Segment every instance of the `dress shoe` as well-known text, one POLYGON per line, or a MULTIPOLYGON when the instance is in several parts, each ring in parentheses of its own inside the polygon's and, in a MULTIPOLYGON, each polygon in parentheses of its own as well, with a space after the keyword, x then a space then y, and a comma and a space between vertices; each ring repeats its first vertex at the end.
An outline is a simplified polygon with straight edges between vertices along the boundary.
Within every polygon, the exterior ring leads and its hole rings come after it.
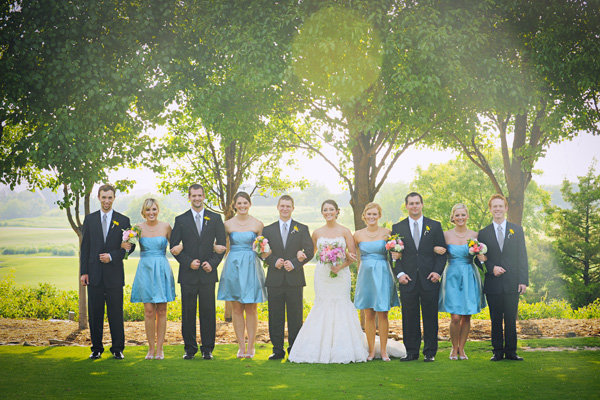
POLYGON ((195 355, 193 354, 186 353, 183 355, 183 359, 187 360, 191 360, 195 358, 195 355))
POLYGON ((490 361, 501 361, 503 359, 502 355, 494 354, 490 359, 490 361))
POLYGON ((411 361, 418 360, 419 356, 415 354, 407 354, 407 356, 403 358, 400 359, 400 361, 411 361))
POLYGON ((114 352, 113 354, 113 358, 115 359, 120 360, 124 359, 124 357, 123 353, 119 351, 120 352, 114 352))
POLYGON ((285 353, 273 353, 267 358, 270 360, 280 360, 284 358, 285 357, 285 353))
POLYGON ((95 360, 101 358, 101 355, 102 353, 98 351, 94 351, 90 354, 89 359, 95 360))
POLYGON ((207 352, 203 352, 203 359, 208 360, 212 360, 213 358, 212 353, 209 351, 205 351, 207 352))
POLYGON ((513 355, 505 355, 505 358, 508 360, 519 361, 523 361, 524 359, 516 354, 511 354, 513 355))
POLYGON ((428 355, 424 356, 424 362, 433 362, 435 361, 435 357, 433 356, 426 356, 428 355))

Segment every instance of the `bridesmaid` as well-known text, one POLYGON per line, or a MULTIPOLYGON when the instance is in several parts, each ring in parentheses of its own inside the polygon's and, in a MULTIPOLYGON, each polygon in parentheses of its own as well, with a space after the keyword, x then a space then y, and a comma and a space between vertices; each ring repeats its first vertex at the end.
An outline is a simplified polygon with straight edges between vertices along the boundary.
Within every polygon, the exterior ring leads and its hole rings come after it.
MULTIPOLYGON (((155 199, 149 198, 144 201, 141 212, 146 221, 139 225, 141 232, 139 240, 141 251, 140 258, 132 287, 131 298, 131 303, 143 302, 145 312, 144 316, 146 333, 149 346, 145 359, 164 359, 163 346, 166 330, 167 303, 176 299, 173 274, 169 263, 165 255, 166 248, 171 232, 171 226, 167 223, 158 220, 159 206, 155 199)), ((170 250, 176 256, 183 248, 179 244, 170 250)), ((130 247, 131 243, 124 243, 122 247, 130 247)))
MULTIPOLYGON (((258 326, 257 303, 267 301, 264 273, 261 260, 252 248, 255 238, 261 234, 264 226, 262 222, 248 214, 251 204, 250 196, 244 192, 238 192, 233 198, 233 207, 236 212, 235 216, 225 222, 225 229, 229 237, 230 250, 224 265, 219 284, 217 300, 232 301, 232 318, 239 349, 237 353, 237 358, 253 358, 255 353, 255 340, 258 326), (246 332, 248 337, 248 345, 246 349, 245 336, 246 332)), ((217 253, 225 250, 224 246, 214 246, 217 253)), ((271 253, 263 253, 260 257, 264 258, 271 253)))
MULTIPOLYGON (((449 262, 444 271, 439 301, 439 311, 451 313, 450 333, 452 348, 450 355, 451 360, 464 360, 468 359, 464 349, 469 334, 471 315, 479 313, 485 304, 480 276, 473 262, 473 256, 469 255, 468 240, 472 238, 476 239, 478 234, 474 231, 467 228, 466 224, 469 216, 467 207, 461 203, 453 205, 451 212, 450 220, 456 227, 443 233, 448 246, 449 262)), ((439 254, 443 254, 447 251, 442 247, 437 247, 433 250, 439 254)))
POLYGON ((360 261, 354 303, 356 308, 365 311, 365 327, 368 349, 368 362, 375 357, 376 315, 379 323, 380 349, 382 361, 391 361, 387 352, 388 332, 389 327, 388 318, 388 311, 394 306, 399 306, 398 295, 394 285, 393 276, 386 258, 387 254, 385 247, 386 239, 390 234, 390 230, 379 226, 378 222, 382 215, 382 208, 376 203, 367 203, 361 216, 367 227, 355 232, 354 239, 360 251, 360 261))

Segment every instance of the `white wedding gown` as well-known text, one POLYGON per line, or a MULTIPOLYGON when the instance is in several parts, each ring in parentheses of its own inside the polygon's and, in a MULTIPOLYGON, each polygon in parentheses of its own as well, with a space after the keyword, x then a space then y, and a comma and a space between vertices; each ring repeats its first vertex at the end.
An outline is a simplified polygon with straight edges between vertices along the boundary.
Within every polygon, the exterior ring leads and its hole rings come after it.
MULTIPOLYGON (((338 363, 365 362, 368 354, 365 346, 366 342, 359 322, 357 311, 350 299, 351 277, 349 268, 342 269, 334 279, 330 277, 330 265, 317 262, 314 275, 315 299, 314 304, 295 341, 289 355, 289 361, 299 363, 338 363)), ((334 242, 345 244, 344 238, 326 238, 320 237, 317 242, 317 247, 334 242)))

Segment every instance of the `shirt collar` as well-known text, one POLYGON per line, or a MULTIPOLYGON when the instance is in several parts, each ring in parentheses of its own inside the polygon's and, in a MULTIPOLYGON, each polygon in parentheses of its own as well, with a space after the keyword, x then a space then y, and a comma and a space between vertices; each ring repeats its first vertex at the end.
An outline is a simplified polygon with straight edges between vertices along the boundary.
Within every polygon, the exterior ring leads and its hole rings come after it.
POLYGON ((193 209, 191 209, 194 218, 195 220, 198 215, 202 221, 203 218, 205 209, 203 207, 202 210, 199 212, 198 212, 193 209))
POLYGON ((100 209, 101 215, 101 220, 103 217, 103 215, 107 215, 107 221, 111 222, 112 220, 113 210, 111 207, 111 210, 109 212, 105 213, 101 210, 100 209))
POLYGON ((502 232, 504 232, 505 234, 506 230, 507 221, 505 218, 504 221, 500 224, 498 224, 494 221, 493 220, 494 230, 497 231, 499 225, 500 226, 502 227, 502 232))
POLYGON ((423 219, 424 217, 422 214, 419 219, 415 220, 416 219, 412 219, 409 215, 409 221, 412 229, 413 226, 415 221, 418 223, 419 228, 422 228, 423 223, 423 219))
POLYGON ((290 220, 284 221, 280 219, 279 218, 279 223, 280 229, 282 228, 284 223, 286 223, 288 225, 288 229, 291 225, 292 218, 288 219, 290 220))

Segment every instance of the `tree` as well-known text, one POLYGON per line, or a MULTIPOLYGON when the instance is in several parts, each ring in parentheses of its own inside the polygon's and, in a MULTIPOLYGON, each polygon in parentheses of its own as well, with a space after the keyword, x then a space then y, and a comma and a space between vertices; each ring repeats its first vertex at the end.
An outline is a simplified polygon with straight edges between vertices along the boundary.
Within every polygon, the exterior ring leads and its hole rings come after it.
POLYGON ((547 213, 549 217, 548 230, 548 235, 555 240, 554 246, 559 258, 561 271, 566 282, 571 304, 575 307, 580 307, 590 303, 600 296, 600 176, 594 174, 594 162, 585 176, 578 177, 577 191, 573 188, 571 183, 566 180, 563 183, 561 191, 565 200, 570 204, 572 208, 566 209, 555 207, 548 208, 547 213))

